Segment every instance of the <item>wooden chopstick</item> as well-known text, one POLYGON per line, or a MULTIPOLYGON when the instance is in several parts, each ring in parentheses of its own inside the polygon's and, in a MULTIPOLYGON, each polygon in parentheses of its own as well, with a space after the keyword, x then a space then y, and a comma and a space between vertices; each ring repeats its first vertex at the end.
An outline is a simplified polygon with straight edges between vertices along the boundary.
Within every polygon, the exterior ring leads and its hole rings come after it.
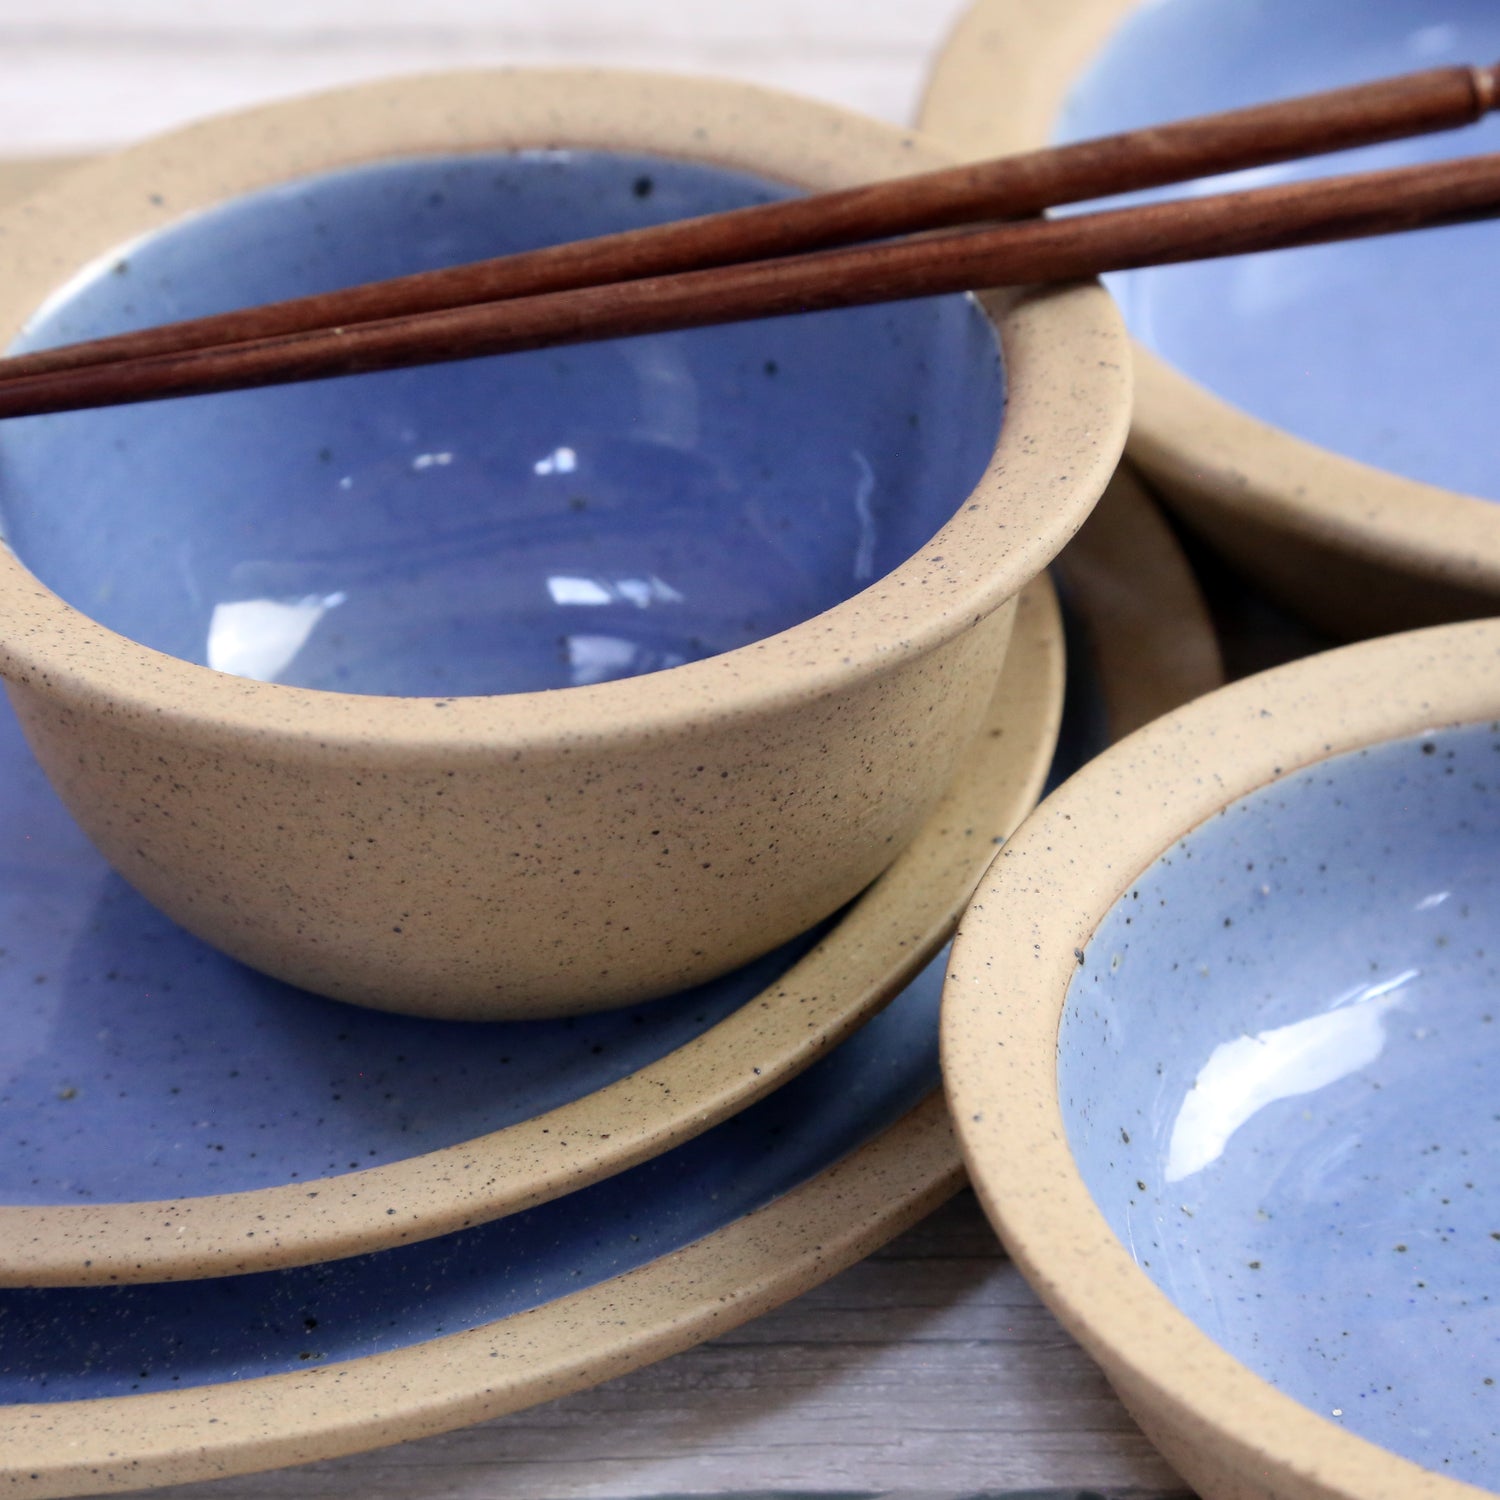
POLYGON ((754 318, 1018 283, 1072 280, 1111 270, 1379 234, 1500 213, 1500 156, 1336 178, 1039 222, 921 233, 949 226, 1471 123, 1500 105, 1499 66, 1447 68, 954 169, 665 225, 0 360, 0 417, 208 393, 754 318), (842 251, 816 248, 876 236, 889 241, 842 251))
POLYGON ((1011 284, 1070 281, 1114 270, 1297 246, 1463 222, 1500 214, 1500 153, 1435 164, 1335 177, 1048 220, 966 229, 894 242, 486 303, 479 305, 0 381, 0 418, 278 384, 575 343, 1011 284))
POLYGON ((0 362, 6 377, 402 316, 489 301, 702 269, 989 220, 1026 217, 1047 208, 1463 126, 1500 107, 1500 66, 1441 68, 994 160, 560 245, 41 351, 0 362))

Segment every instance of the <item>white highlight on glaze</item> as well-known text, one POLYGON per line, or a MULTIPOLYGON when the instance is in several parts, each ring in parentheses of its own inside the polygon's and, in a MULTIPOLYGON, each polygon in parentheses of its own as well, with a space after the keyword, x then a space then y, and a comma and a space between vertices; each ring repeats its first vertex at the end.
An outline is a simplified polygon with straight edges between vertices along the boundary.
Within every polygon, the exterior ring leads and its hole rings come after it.
POLYGON ((1421 971, 1409 969, 1382 983, 1359 987, 1338 997, 1326 1012, 1280 1027, 1217 1045, 1195 1079, 1174 1122, 1164 1175, 1167 1182, 1177 1182, 1202 1170, 1220 1158, 1234 1132, 1271 1103, 1319 1090, 1360 1070, 1379 1057, 1386 1040, 1384 1016, 1401 1002, 1401 992, 1421 971))
POLYGON ((540 476, 573 473, 577 467, 577 452, 569 447, 564 446, 556 449, 550 454, 534 463, 533 472, 540 476))
POLYGON ((292 663, 325 613, 345 602, 348 595, 340 591, 325 596, 309 595, 297 600, 255 599, 216 604, 211 617, 207 646, 207 662, 210 667, 233 675, 272 682, 292 663))
POLYGON ((434 451, 415 455, 411 461, 411 468, 415 471, 420 471, 434 467, 445 467, 451 465, 454 459, 454 454, 450 451, 434 451))
POLYGON ((567 637, 566 643, 571 685, 584 686, 637 674, 644 670, 660 670, 684 664, 688 657, 674 652, 663 652, 643 664, 641 648, 638 643, 621 637, 578 634, 567 637))
POLYGON ((566 575, 553 575, 547 579, 547 588, 552 601, 559 606, 599 607, 621 602, 628 603, 639 609, 646 609, 658 604, 679 604, 685 602, 685 596, 655 575, 642 579, 629 578, 611 581, 590 577, 566 575))
POLYGON ((1443 891, 1430 894, 1417 902, 1413 909, 1416 912, 1422 912, 1436 908, 1448 900, 1452 893, 1448 891, 1443 891))
POLYGON ((701 441, 700 389, 691 365, 679 341, 666 338, 629 339, 611 346, 629 367, 634 385, 636 413, 632 428, 632 440, 647 444, 654 443, 689 454, 697 449, 701 441))

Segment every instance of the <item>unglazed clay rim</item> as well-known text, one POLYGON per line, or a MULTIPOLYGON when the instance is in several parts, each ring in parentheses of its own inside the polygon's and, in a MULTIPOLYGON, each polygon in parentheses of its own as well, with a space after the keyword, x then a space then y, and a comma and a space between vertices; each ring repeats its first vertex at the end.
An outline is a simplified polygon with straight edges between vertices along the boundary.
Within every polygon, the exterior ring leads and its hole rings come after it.
MULTIPOLYGON (((1337 453, 1265 423, 1217 396, 1132 340, 1137 385, 1129 451, 1154 468, 1169 469, 1179 486, 1208 494, 1217 506, 1341 552, 1452 586, 1500 592, 1500 503, 1404 477, 1337 453)), ((922 128, 964 154, 998 154, 1046 145, 1068 88, 1140 0, 972 0, 929 77, 920 117, 922 128)))
POLYGON ((1175 1307, 1135 1263, 1095 1205, 1072 1158, 1057 1092, 1058 1029, 1076 959, 1112 905, 1165 849, 1230 802, 1306 765, 1383 740, 1500 717, 1494 674, 1500 666, 1500 621, 1427 629, 1326 653, 1237 683, 1151 724, 1098 758, 1044 803, 997 858, 962 922, 943 997, 943 1072, 964 1156, 987 1211, 1041 1298, 1164 1434, 1232 1457, 1270 1496, 1315 1495, 1342 1500, 1457 1500, 1487 1493, 1398 1457, 1296 1402, 1230 1356, 1175 1307))
MULTIPOLYGON (((706 714, 723 723, 864 681, 967 631, 1040 573, 1086 516, 1124 442, 1129 412, 1128 342, 1108 294, 1093 284, 1059 290, 1006 292, 981 299, 997 325, 1006 369, 1007 404, 996 450, 976 490, 926 546, 864 591, 789 630, 708 659, 637 678, 543 692, 444 699, 339 694, 239 679, 148 649, 90 620, 40 583, 6 548, 0 547, 0 675, 23 682, 44 676, 53 695, 159 719, 185 740, 274 740, 279 754, 325 756, 331 747, 353 747, 381 762, 436 747, 489 759, 500 749, 567 753, 585 743, 637 744, 706 714)), ((719 80, 593 70, 500 70, 444 74, 367 84, 210 120, 81 167, 0 217, 7 276, 0 288, 0 343, 10 342, 33 309, 84 266, 197 208, 289 178, 382 158, 542 147, 610 147, 681 156, 690 142, 694 158, 818 189, 940 166, 952 158, 934 144, 859 116, 779 92, 719 80)))
POLYGON ((1044 575, 1026 589, 992 708, 953 782, 916 838, 815 947, 767 988, 695 1038, 635 1071, 568 1103, 458 1144, 357 1171, 236 1192, 128 1202, 0 1205, 0 1286, 54 1286, 170 1281, 243 1274, 342 1258, 447 1234, 539 1205, 655 1157, 755 1102, 816 1061, 895 997, 947 939, 1002 836, 1010 833, 1037 801, 1052 758, 1065 694, 1062 627, 1053 590, 1044 575))

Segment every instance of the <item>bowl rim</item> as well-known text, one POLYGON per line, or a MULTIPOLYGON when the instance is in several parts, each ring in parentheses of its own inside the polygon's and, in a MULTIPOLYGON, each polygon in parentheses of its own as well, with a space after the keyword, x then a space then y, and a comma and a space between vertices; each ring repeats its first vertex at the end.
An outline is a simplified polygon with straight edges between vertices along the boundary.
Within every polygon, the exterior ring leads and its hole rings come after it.
MULTIPOLYGON (((1018 289, 979 298, 997 328, 1005 367, 1006 406, 995 453, 975 490, 926 546, 858 594, 786 631, 681 667, 604 684, 484 697, 388 697, 297 688, 234 677, 140 646, 67 605, 0 546, 0 672, 7 680, 197 740, 273 741, 279 753, 401 758, 420 748, 488 758, 497 748, 566 755, 588 745, 648 742, 695 718, 747 719, 843 690, 933 650, 994 611, 1044 568, 1086 517, 1123 447, 1130 404, 1129 345, 1112 302, 1096 283, 1059 289, 1018 289)), ((178 130, 71 172, 0 217, 9 266, 0 293, 0 339, 8 341, 54 289, 100 257, 198 208, 291 178, 387 158, 549 147, 611 147, 700 160, 818 189, 947 164, 952 154, 910 132, 787 93, 713 79, 599 69, 489 69, 401 77, 238 112, 178 130)))
MULTIPOLYGON (((1179 492, 1205 492, 1221 510, 1369 561, 1469 590, 1500 592, 1500 502, 1398 475, 1293 435, 1224 400, 1132 339, 1137 391, 1128 452, 1150 473, 1161 476, 1179 492)), ((1045 146, 1068 90, 1143 0, 970 0, 929 77, 919 116, 923 128, 973 156, 1045 146), (981 101, 1007 99, 1005 111, 982 111, 981 101)))
POLYGON ((962 1150, 985 1209, 1036 1291, 1130 1400, 1141 1397, 1139 1416, 1195 1449, 1224 1448, 1272 1494, 1315 1494, 1334 1500, 1456 1500, 1488 1493, 1394 1455, 1285 1395, 1215 1344, 1144 1275, 1097 1209, 1072 1159, 1057 1093, 1058 1030, 1071 976, 1102 917, 1161 853, 1232 801, 1309 765, 1378 741, 1500 719, 1494 674, 1500 663, 1500 620, 1437 627, 1342 648, 1242 680, 1163 717, 1105 752, 1050 797, 1001 851, 960 925, 944 993, 942 1031, 944 1076, 962 1150))

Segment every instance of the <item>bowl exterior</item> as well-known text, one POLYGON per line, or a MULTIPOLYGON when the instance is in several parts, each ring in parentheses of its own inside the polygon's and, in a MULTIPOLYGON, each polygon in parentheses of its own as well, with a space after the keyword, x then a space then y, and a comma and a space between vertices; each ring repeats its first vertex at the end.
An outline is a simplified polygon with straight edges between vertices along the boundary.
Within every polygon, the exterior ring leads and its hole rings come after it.
MULTIPOLYGON (((1353 639, 1494 614, 1500 609, 1500 508, 1493 502, 1412 480, 1333 453, 1258 420, 1221 399, 1137 345, 1137 390, 1128 454, 1180 520, 1283 606, 1328 635, 1353 639)), ((919 118, 922 127, 967 157, 1045 146, 1071 84, 1142 0, 972 0, 932 71, 919 118)))
MULTIPOLYGON (((383 698, 310 691, 239 679, 150 651, 87 620, 0 549, 0 667, 33 747, 70 808, 110 860, 169 914, 212 943, 280 977, 336 997, 419 1014, 479 1018, 567 1014, 628 1003, 721 973, 835 910, 885 867, 932 809, 979 722, 1000 670, 1016 598, 1088 516, 1123 447, 1130 398, 1126 339, 1106 294, 1088 287, 985 296, 1004 353, 1008 404, 994 456, 980 484, 926 547, 851 599, 777 636, 666 672, 582 688, 484 698, 383 698)), ((747 86, 640 74, 518 71, 392 80, 211 121, 72 173, 0 222, 15 270, 0 295, 0 325, 12 328, 83 264, 191 211, 297 176, 394 156, 575 146, 685 155, 818 190, 943 164, 947 156, 912 136, 834 109, 747 86)))
POLYGON ((369 738, 290 760, 271 739, 232 737, 184 745, 172 724, 98 711, 27 684, 9 686, 29 740, 65 802, 107 859, 153 902, 192 932, 247 963, 324 995, 403 1012, 473 1019, 578 1013, 672 992, 726 971, 787 940, 849 901, 901 851, 943 793, 993 691, 1015 611, 1007 604, 957 639, 842 693, 732 718, 713 713, 628 742, 602 734, 535 755, 489 745, 441 756, 387 754, 372 724, 369 738))

